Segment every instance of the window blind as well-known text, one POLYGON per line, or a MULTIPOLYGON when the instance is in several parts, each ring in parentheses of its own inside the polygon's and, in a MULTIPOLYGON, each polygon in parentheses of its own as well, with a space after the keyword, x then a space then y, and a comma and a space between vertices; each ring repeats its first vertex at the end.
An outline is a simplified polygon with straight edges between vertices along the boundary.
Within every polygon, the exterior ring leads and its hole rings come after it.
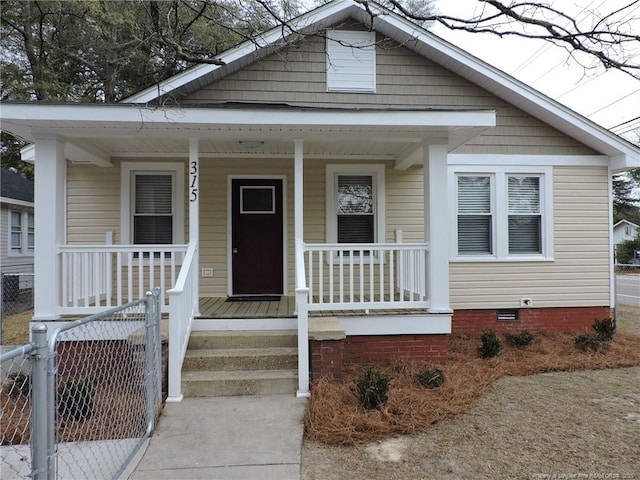
POLYGON ((523 177, 509 176, 508 181, 508 197, 509 216, 508 220, 509 254, 536 254, 542 252, 541 231, 540 188, 540 177, 523 177))
POLYGON ((458 204, 458 253, 463 254, 491 254, 493 249, 492 232, 491 185, 491 179, 487 176, 459 176, 457 184, 458 204))
POLYGON ((375 223, 374 206, 373 179, 371 175, 339 175, 337 180, 338 186, 337 211, 338 209, 337 237, 338 243, 375 243, 375 223))
POLYGON ((172 188, 173 180, 172 175, 152 174, 136 174, 134 183, 135 189, 134 199, 135 203, 133 223, 134 238, 134 244, 171 244, 173 240, 173 201, 172 188))

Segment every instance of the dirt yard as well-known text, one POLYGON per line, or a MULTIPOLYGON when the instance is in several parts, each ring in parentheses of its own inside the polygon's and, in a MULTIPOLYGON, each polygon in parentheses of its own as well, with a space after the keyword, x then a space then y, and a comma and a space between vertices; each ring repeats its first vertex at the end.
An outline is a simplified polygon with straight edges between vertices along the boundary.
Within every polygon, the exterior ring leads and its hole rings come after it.
MULTIPOLYGON (((302 455, 302 479, 307 480, 348 480, 507 479, 588 479, 603 478, 640 480, 640 367, 548 373, 527 376, 510 376, 496 380, 466 413, 443 420, 419 432, 359 446, 332 446, 305 440, 302 455)), ((624 307, 619 310, 618 331, 640 335, 640 308, 624 307)))

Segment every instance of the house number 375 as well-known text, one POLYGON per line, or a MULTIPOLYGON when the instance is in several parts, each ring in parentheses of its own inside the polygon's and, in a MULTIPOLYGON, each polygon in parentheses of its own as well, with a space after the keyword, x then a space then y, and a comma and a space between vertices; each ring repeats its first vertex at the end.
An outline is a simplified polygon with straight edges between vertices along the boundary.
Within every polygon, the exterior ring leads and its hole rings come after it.
POLYGON ((197 200, 198 196, 197 180, 198 176, 198 166, 196 161, 192 161, 190 164, 190 202, 193 202, 197 200))

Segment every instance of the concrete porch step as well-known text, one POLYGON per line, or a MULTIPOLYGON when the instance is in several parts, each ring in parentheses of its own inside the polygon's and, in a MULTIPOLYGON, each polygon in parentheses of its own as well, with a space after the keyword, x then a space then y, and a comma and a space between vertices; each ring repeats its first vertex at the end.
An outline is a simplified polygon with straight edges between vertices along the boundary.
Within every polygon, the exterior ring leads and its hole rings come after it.
POLYGON ((183 395, 187 397, 251 395, 268 394, 292 394, 296 391, 298 354, 297 347, 297 332, 293 330, 260 330, 246 331, 192 331, 183 364, 182 381, 183 395))
POLYGON ((197 349, 226 349, 239 348, 243 349, 275 347, 297 347, 297 332, 294 330, 262 330, 260 331, 196 331, 191 333, 188 346, 188 350, 197 349))
POLYGON ((182 379, 183 396, 188 397, 227 396, 281 394, 290 394, 295 392, 297 384, 297 373, 292 370, 237 370, 233 371, 191 371, 183 372, 182 379))
POLYGON ((230 348, 208 349, 193 349, 186 352, 182 371, 197 371, 210 370, 217 371, 240 370, 254 370, 297 369, 297 347, 266 347, 264 348, 230 348))

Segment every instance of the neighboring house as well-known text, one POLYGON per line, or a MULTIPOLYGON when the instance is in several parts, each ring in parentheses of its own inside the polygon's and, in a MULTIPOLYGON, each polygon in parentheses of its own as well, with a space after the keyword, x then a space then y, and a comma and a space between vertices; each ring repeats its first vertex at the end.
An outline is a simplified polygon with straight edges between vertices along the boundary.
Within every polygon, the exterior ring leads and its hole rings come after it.
POLYGON ((298 329, 300 395, 308 393, 309 370, 327 372, 339 362, 374 361, 400 355, 444 360, 448 333, 483 330, 585 330, 595 318, 609 316, 613 305, 610 173, 640 166, 640 150, 614 134, 405 19, 372 5, 374 17, 353 0, 335 0, 289 23, 297 33, 278 27, 260 36, 260 46, 248 41, 220 55, 223 65, 199 65, 115 104, 2 103, 2 128, 32 143, 22 155, 36 164, 36 320, 53 320, 67 314, 92 312, 137 298, 153 284, 165 289, 170 323, 169 398, 181 399, 180 370, 190 330, 290 328, 298 329), (237 320, 234 312, 215 314, 227 297, 270 295, 291 297, 291 313, 260 304, 237 320), (310 355, 307 337, 309 315, 314 329, 325 324, 343 332, 312 336, 310 355))
MULTIPOLYGON (((616 252, 619 244, 630 240, 634 240, 640 232, 640 227, 632 222, 623 219, 616 223, 613 227, 613 237, 614 253, 616 252)), ((634 260, 637 262, 639 260, 634 260)))
POLYGON ((615 248, 619 244, 623 242, 635 239, 640 231, 640 226, 637 225, 627 220, 622 219, 613 226, 613 241, 615 248))
POLYGON ((33 273, 34 251, 34 183, 16 172, 2 168, 0 172, 0 223, 1 227, 0 244, 0 270, 1 274, 33 273))

